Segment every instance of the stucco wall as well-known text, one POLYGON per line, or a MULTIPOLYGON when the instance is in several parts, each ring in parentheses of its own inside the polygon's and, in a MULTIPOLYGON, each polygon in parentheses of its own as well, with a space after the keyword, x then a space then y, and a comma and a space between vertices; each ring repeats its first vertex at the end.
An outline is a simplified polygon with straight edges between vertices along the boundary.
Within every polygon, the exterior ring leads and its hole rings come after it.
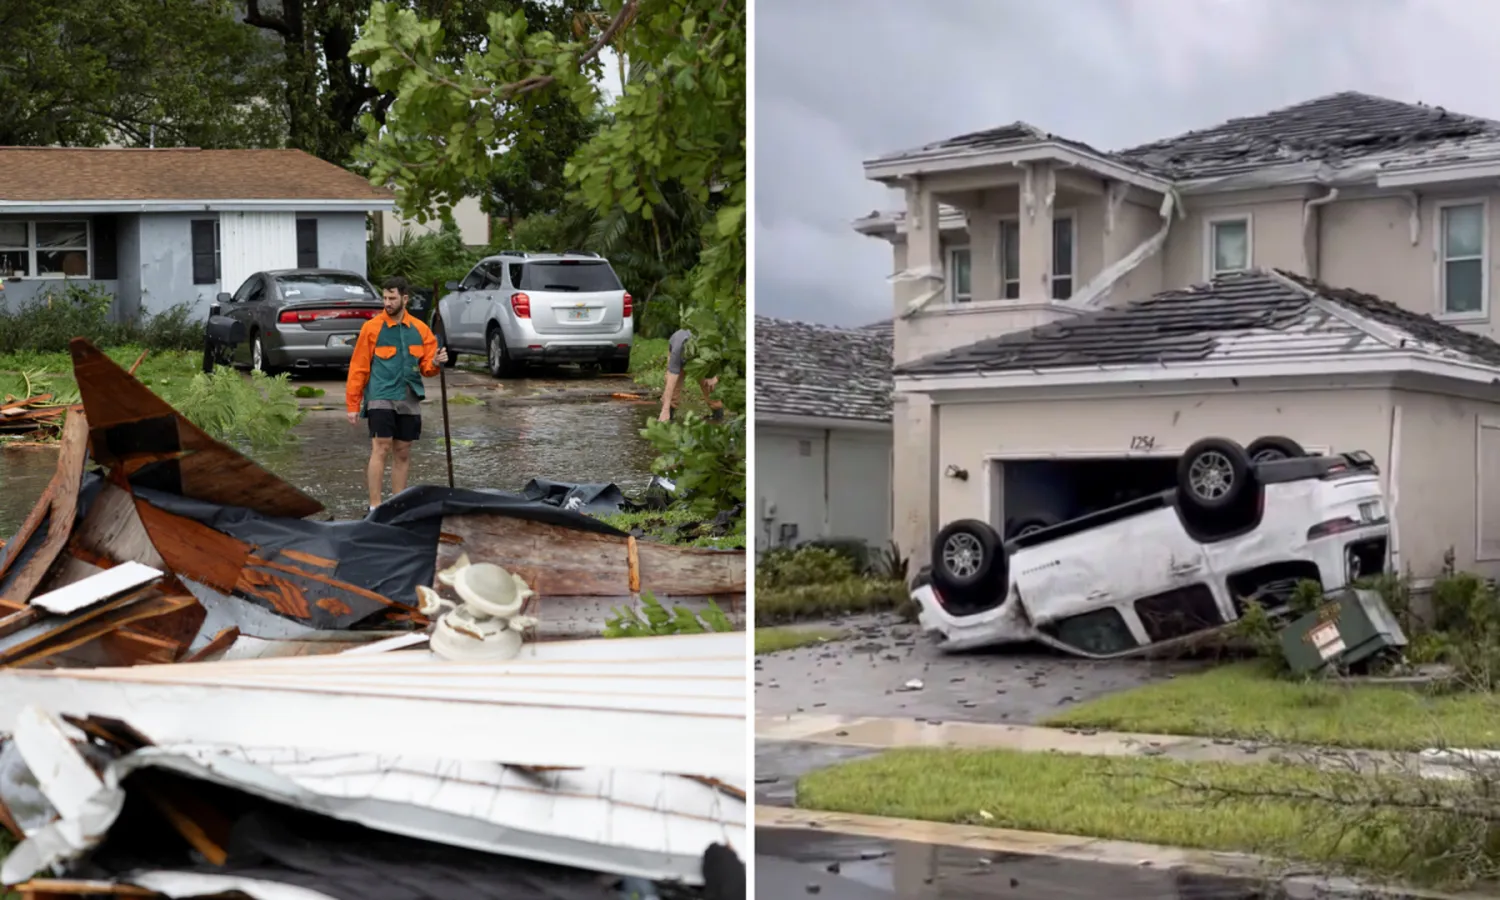
POLYGON ((1188 217, 1174 222, 1163 250, 1164 275, 1162 289, 1173 289, 1203 282, 1207 277, 1207 241, 1208 223, 1215 219, 1251 218, 1251 265, 1305 272, 1303 245, 1303 203, 1302 199, 1263 200, 1266 194, 1244 193, 1206 198, 1191 198, 1187 203, 1188 217))
POLYGON ((761 552, 780 543, 780 525, 788 523, 797 525, 795 544, 822 537, 860 538, 873 545, 883 545, 890 537, 891 482, 890 477, 891 442, 889 433, 849 430, 756 425, 756 547, 761 552), (774 503, 774 515, 766 516, 774 503))
MULTIPOLYGON (((465 244, 472 246, 487 246, 491 239, 489 216, 482 208, 478 197, 469 197, 461 200, 453 207, 452 215, 465 244)), ((441 220, 435 218, 424 224, 419 224, 413 219, 404 219, 394 212, 377 213, 381 218, 380 224, 386 243, 396 243, 405 228, 413 237, 440 230, 442 226, 441 220)))
MULTIPOLYGON (((178 305, 187 305, 195 315, 206 315, 208 305, 221 289, 217 284, 196 285, 192 284, 191 222, 196 219, 212 217, 213 213, 150 213, 140 215, 140 237, 139 276, 140 290, 139 311, 150 314, 160 314, 178 305)), ((128 261, 121 258, 122 270, 128 261)))

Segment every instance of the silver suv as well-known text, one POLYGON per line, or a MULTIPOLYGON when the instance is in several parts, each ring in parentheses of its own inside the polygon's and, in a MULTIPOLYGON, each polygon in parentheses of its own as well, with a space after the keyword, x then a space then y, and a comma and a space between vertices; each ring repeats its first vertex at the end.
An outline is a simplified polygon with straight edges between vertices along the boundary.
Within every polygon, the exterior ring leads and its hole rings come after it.
POLYGON ((432 328, 440 343, 447 347, 451 366, 459 353, 485 354, 490 372, 497 378, 511 376, 528 363, 595 362, 611 373, 628 373, 633 334, 633 300, 608 262, 593 253, 570 251, 561 254, 508 251, 481 260, 462 282, 447 284, 448 292, 439 302, 432 328))

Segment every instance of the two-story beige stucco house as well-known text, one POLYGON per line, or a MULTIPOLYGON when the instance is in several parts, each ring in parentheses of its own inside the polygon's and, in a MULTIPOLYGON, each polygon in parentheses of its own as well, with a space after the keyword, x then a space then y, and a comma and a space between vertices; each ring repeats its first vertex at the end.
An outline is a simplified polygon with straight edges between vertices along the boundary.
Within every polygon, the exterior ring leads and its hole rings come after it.
POLYGON ((856 230, 891 242, 895 259, 894 531, 897 542, 923 562, 941 524, 960 518, 984 518, 999 528, 1034 515, 1068 516, 1076 506, 1163 485, 1174 457, 1200 436, 1224 435, 1246 443, 1265 435, 1289 437, 1311 451, 1367 450, 1381 466, 1394 523, 1390 550, 1396 567, 1431 576, 1451 546, 1458 566, 1500 576, 1500 355, 1492 297, 1500 239, 1500 122, 1346 92, 1124 151, 1105 152, 1020 123, 867 160, 866 177, 905 192, 906 209, 857 219, 856 230))

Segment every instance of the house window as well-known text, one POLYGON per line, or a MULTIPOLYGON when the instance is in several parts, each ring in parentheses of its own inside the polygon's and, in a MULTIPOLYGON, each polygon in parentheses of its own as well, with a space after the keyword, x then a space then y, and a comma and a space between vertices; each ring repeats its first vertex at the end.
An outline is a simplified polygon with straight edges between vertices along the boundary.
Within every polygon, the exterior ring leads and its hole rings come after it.
POLYGON ((1224 274, 1250 269, 1252 257, 1250 220, 1245 218, 1209 221, 1208 277, 1212 278, 1224 274))
POLYGON ((1483 314, 1486 307, 1486 213, 1485 204, 1469 202, 1442 206, 1439 239, 1441 243, 1441 284, 1443 313, 1449 315, 1468 315, 1483 314))
POLYGON ((297 264, 298 268, 317 268, 319 264, 318 241, 318 221, 314 218, 298 218, 296 222, 297 264))
POLYGON ((1074 220, 1070 217, 1059 217, 1053 219, 1053 255, 1051 273, 1051 291, 1053 300, 1066 300, 1072 297, 1074 289, 1075 259, 1074 220))
POLYGON ((954 247, 949 252, 948 265, 950 296, 950 303, 968 302, 972 299, 970 281, 970 267, 971 259, 969 247, 954 247))
POLYGON ((221 279, 221 260, 220 227, 218 219, 203 219, 191 221, 191 246, 193 281, 194 285, 218 284, 221 279))
POLYGON ((0 276, 55 278, 88 278, 90 270, 90 226, 88 220, 52 220, 18 221, 0 221, 0 276))
POLYGON ((1018 222, 1008 220, 1000 222, 1001 262, 1001 278, 1002 297, 1009 300, 1020 299, 1020 231, 1018 222))
MULTIPOLYGON (((1076 260, 1074 219, 1070 216, 1062 216, 1053 219, 1053 255, 1051 263, 1051 290, 1053 299, 1066 300, 1072 296, 1075 285, 1075 264, 1076 260)), ((1020 232, 1019 221, 1003 219, 1000 223, 1000 275, 1002 298, 1012 300, 1020 298, 1021 279, 1020 272, 1020 232)))

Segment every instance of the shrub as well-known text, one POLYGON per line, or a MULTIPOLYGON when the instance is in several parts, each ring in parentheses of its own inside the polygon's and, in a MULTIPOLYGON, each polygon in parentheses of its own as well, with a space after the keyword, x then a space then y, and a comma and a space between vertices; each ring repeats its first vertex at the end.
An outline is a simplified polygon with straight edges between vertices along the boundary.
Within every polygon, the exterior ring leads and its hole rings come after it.
POLYGON ((203 346, 203 324, 193 316, 193 304, 181 304, 158 314, 144 314, 132 321, 118 322, 109 320, 114 298, 99 285, 66 283, 60 287, 52 287, 13 311, 0 311, 0 354, 61 352, 67 350, 69 341, 76 337, 86 338, 102 348, 131 344, 154 350, 195 350, 203 346))
POLYGON ((847 581, 856 577, 857 569, 848 557, 832 549, 814 546, 806 546, 795 549, 779 548, 766 552, 757 563, 756 582, 757 590, 770 589, 792 589, 815 585, 824 585, 847 581))
POLYGON ((181 414, 206 431, 225 441, 245 442, 258 447, 275 446, 289 439, 291 430, 305 415, 298 404, 295 391, 285 375, 270 377, 255 371, 248 380, 232 368, 220 367, 209 374, 197 373, 180 396, 163 397, 176 407, 181 414))

